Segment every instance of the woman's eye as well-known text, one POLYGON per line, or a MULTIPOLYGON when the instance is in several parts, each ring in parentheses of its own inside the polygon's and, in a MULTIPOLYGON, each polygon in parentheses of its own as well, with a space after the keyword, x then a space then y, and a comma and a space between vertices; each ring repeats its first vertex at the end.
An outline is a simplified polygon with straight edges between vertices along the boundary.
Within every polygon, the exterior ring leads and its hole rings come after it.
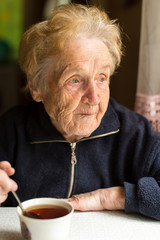
POLYGON ((102 78, 99 78, 99 82, 104 82, 105 78, 104 77, 100 77, 102 78))
POLYGON ((79 80, 75 78, 75 79, 70 80, 71 83, 76 84, 74 83, 79 83, 79 80))
POLYGON ((72 76, 74 77, 70 77, 70 79, 66 80, 65 86, 69 89, 73 89, 76 90, 81 88, 82 84, 82 80, 80 78, 75 76, 76 77, 72 76))

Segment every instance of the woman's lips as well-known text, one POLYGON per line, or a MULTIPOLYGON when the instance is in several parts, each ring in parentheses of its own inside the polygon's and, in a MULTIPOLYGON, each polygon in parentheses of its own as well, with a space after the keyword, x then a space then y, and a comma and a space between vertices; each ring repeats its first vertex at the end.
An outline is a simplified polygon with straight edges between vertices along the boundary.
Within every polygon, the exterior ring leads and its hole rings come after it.
POLYGON ((97 114, 95 113, 80 113, 75 115, 86 116, 95 116, 97 114))

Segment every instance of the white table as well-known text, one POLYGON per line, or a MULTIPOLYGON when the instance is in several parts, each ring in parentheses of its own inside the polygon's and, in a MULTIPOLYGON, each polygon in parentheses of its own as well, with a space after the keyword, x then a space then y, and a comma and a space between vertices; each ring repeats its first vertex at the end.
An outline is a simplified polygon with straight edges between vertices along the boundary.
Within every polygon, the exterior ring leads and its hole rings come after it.
MULTIPOLYGON (((69 240, 160 240, 160 222, 143 217, 139 215, 127 215, 120 211, 102 211, 98 212, 74 212, 72 219, 69 240)), ((0 207, 0 240, 23 240, 20 233, 20 229, 19 220, 16 212, 16 208, 6 208, 0 207)))

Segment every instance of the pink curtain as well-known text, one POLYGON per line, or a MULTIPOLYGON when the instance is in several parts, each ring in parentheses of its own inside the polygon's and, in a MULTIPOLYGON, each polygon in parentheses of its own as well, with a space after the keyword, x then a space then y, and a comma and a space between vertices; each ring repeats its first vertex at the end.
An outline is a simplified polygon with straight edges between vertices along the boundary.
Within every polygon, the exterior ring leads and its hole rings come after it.
POLYGON ((152 126, 155 131, 160 132, 160 0, 143 0, 142 5, 142 10, 141 33, 140 44, 139 65, 138 74, 137 91, 135 103, 135 111, 141 114, 147 118, 150 122, 152 126))

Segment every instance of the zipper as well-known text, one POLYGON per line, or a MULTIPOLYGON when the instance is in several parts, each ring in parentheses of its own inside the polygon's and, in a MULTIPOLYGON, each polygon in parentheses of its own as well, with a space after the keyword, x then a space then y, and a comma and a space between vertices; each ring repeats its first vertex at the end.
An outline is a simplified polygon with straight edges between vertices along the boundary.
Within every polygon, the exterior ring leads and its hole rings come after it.
POLYGON ((71 172, 70 185, 67 197, 68 198, 70 197, 73 189, 74 179, 74 174, 75 166, 77 162, 75 153, 76 143, 74 142, 75 143, 70 143, 71 149, 71 172))

